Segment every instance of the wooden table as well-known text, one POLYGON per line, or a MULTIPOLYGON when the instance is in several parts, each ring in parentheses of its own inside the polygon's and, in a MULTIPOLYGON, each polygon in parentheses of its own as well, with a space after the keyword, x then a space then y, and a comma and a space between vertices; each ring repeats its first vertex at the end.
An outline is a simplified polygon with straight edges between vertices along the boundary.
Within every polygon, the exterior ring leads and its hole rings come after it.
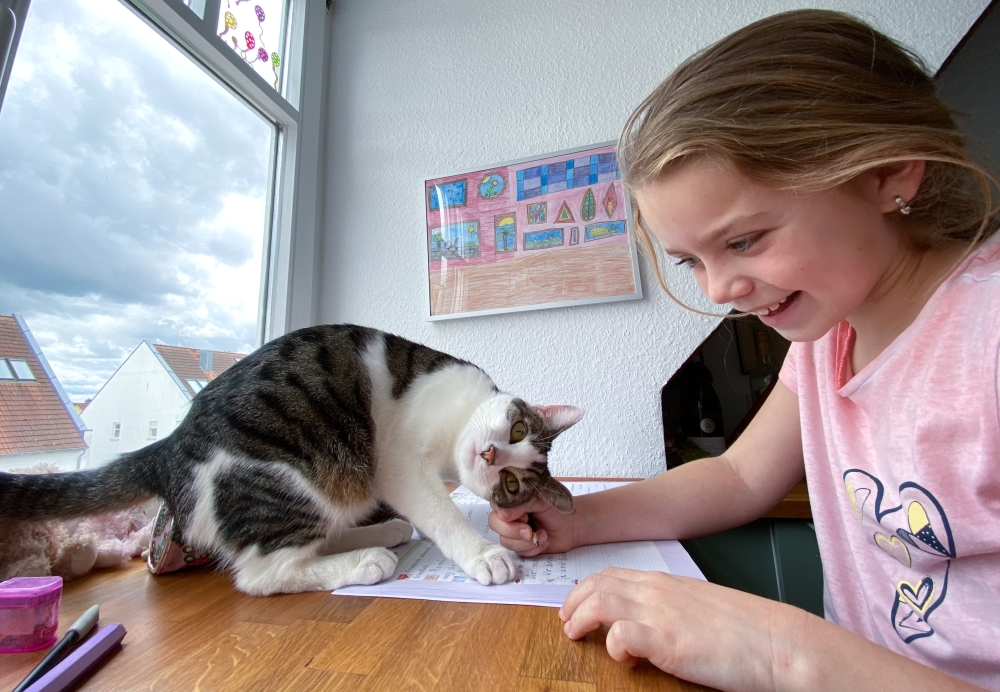
MULTIPOLYGON (((577 643, 564 636, 555 608, 474 604, 335 596, 325 592, 253 598, 234 590, 227 575, 208 566, 155 577, 139 558, 120 569, 100 570, 65 585, 60 616, 59 636, 92 603, 101 605, 101 623, 122 622, 128 631, 121 650, 84 682, 81 689, 108 692, 123 690, 263 690, 270 691, 443 690, 542 692, 586 692, 642 690, 701 690, 705 688, 678 680, 645 663, 633 671, 609 658, 600 631, 577 643)), ((11 690, 43 656, 44 652, 0 655, 0 690, 11 690)))
POLYGON ((763 516, 766 518, 805 519, 812 519, 811 509, 806 481, 802 481, 796 485, 780 503, 763 516))

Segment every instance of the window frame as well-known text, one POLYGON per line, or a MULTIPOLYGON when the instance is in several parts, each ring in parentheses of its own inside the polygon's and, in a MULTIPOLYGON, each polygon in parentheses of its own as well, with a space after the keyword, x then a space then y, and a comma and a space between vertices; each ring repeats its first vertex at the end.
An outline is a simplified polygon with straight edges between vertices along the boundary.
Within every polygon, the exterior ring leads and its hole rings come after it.
POLYGON ((13 374, 16 381, 37 381, 37 378, 32 371, 27 359, 21 358, 7 358, 6 362, 8 366, 13 374), (17 365, 22 365, 27 374, 26 375, 19 371, 17 365))
POLYGON ((147 439, 157 439, 158 429, 158 421, 149 421, 147 439))
POLYGON ((121 422, 112 422, 112 428, 110 440, 113 441, 119 441, 121 438, 121 422))
POLYGON ((0 65, 0 109, 3 102, 13 63, 31 0, 0 0, 0 6, 6 7, 13 13, 15 21, 15 27, 5 65, 0 65))
POLYGON ((189 55, 199 66, 275 126, 276 137, 272 143, 266 225, 258 313, 257 346, 297 328, 314 325, 318 315, 317 287, 323 175, 322 159, 326 108, 326 64, 328 59, 329 13, 323 0, 289 0, 283 63, 282 94, 277 92, 215 33, 221 0, 205 0, 203 18, 181 0, 120 0, 189 55))

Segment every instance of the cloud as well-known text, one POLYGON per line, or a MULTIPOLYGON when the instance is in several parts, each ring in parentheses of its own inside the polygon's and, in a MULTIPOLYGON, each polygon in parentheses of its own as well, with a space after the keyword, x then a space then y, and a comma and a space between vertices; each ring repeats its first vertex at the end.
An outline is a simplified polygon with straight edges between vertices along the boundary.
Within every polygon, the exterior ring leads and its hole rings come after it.
POLYGON ((92 395, 142 339, 201 348, 248 351, 255 342, 271 127, 117 0, 35 0, 31 6, 0 115, 0 312, 23 314, 63 384, 73 397, 92 395))

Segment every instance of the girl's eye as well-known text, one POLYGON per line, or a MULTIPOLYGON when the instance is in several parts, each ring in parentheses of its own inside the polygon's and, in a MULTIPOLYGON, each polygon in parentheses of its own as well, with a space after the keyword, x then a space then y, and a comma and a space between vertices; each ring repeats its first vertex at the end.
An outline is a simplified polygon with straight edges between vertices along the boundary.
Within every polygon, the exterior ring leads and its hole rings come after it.
POLYGON ((504 482, 505 487, 508 492, 513 495, 517 494, 519 487, 519 480, 511 473, 505 473, 504 482))
POLYGON ((677 266, 684 266, 688 268, 692 268, 696 264, 696 260, 692 257, 678 259, 674 264, 677 266))
POLYGON ((739 252, 745 252, 755 245, 762 237, 763 233, 756 233, 733 240, 729 244, 730 248, 739 252))
POLYGON ((510 439, 511 443, 517 443, 524 439, 526 435, 526 425, 521 421, 517 421, 512 426, 510 432, 510 439))

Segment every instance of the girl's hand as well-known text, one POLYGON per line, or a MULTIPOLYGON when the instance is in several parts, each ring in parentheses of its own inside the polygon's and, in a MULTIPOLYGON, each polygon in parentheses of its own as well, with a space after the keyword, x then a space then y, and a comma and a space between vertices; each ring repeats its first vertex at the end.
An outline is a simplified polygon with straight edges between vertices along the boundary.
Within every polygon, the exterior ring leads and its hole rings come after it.
POLYGON ((569 594, 558 614, 565 622, 564 630, 571 639, 580 639, 602 625, 609 627, 605 644, 611 657, 632 667, 643 657, 659 668, 678 677, 723 690, 773 690, 779 688, 796 659, 795 633, 809 628, 808 618, 819 619, 795 608, 699 580, 656 572, 644 572, 608 567, 600 573, 586 578, 569 594))
POLYGON ((567 515, 560 513, 540 499, 537 498, 526 504, 511 508, 502 508, 492 505, 493 510, 488 518, 488 526, 499 535, 501 544, 519 555, 527 557, 545 553, 563 553, 575 547, 574 536, 575 512, 567 515), (528 523, 529 513, 536 526, 537 547, 532 541, 532 530, 528 523))

